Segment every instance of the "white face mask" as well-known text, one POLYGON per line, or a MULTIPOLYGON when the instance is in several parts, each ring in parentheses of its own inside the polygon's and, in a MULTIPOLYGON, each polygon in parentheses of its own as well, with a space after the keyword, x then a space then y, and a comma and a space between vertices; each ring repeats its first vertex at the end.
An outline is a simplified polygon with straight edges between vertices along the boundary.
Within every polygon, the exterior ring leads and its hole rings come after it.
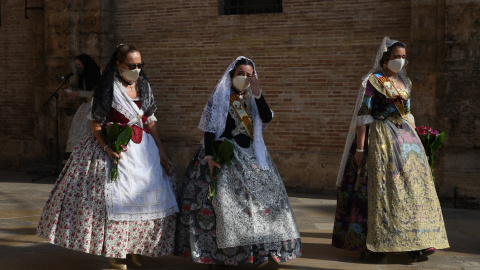
POLYGON ((239 91, 242 91, 246 89, 250 86, 249 82, 245 79, 247 79, 247 76, 238 76, 234 77, 232 82, 235 89, 239 91))
POLYGON ((405 63, 405 59, 394 59, 396 60, 391 60, 389 61, 387 66, 392 72, 397 73, 402 69, 405 63))
POLYGON ((137 81, 139 74, 141 70, 141 69, 136 68, 138 69, 128 70, 130 69, 120 69, 121 73, 119 74, 122 76, 126 79, 130 81, 137 81))

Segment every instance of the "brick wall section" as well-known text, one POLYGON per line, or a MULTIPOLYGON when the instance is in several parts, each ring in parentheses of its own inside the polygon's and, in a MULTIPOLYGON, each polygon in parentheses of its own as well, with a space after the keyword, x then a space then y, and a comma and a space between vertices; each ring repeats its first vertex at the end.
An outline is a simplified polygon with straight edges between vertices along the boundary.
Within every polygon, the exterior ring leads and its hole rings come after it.
MULTIPOLYGON (((35 81, 34 69, 36 68, 32 51, 35 47, 34 43, 36 37, 33 31, 36 26, 32 23, 38 18, 38 12, 34 11, 27 13, 32 19, 25 20, 24 2, 12 0, 1 1, 0 51, 3 51, 0 78, 2 85, 2 89, 0 92, 0 100, 2 131, 0 134, 0 141, 2 141, 2 167, 15 167, 27 157, 35 156, 32 143, 34 136, 33 131, 35 119, 35 114, 33 109, 35 102, 35 85, 41 85, 41 81, 35 81)), ((34 5, 36 1, 32 1, 34 5)))
POLYGON ((377 48, 384 35, 389 35, 409 43, 410 1, 398 1, 387 3, 383 1, 284 1, 283 14, 271 14, 218 16, 218 1, 146 1, 139 2, 117 1, 115 38, 120 43, 132 43, 140 49, 157 99, 160 133, 173 156, 180 147, 190 148, 180 153, 184 156, 175 158, 183 169, 203 135, 196 129, 204 105, 214 87, 228 65, 240 54, 254 59, 267 101, 275 113, 275 117, 264 135, 268 149, 274 158, 286 183, 311 188, 333 188, 339 161, 361 77, 372 67, 377 48))
MULTIPOLYGON (((73 57, 82 52, 92 55, 97 62, 105 64, 117 43, 128 43, 138 46, 147 65, 145 69, 151 81, 159 108, 157 114, 160 132, 170 156, 177 166, 178 175, 182 175, 203 134, 196 127, 205 102, 228 64, 240 54, 255 60, 267 101, 275 112, 275 118, 265 133, 266 143, 288 188, 303 192, 320 192, 332 189, 361 76, 371 68, 379 42, 386 35, 406 42, 410 62, 409 73, 414 84, 413 111, 419 124, 427 124, 445 131, 447 136, 445 148, 440 154, 436 173, 440 196, 447 198, 457 195, 467 201, 480 198, 476 183, 480 175, 478 147, 480 124, 475 117, 479 115, 478 72, 478 17, 480 6, 475 0, 331 1, 284 1, 284 12, 280 14, 218 16, 217 0, 199 1, 108 1, 56 1, 28 0, 29 6, 44 6, 44 11, 28 11, 30 19, 24 20, 24 1, 4 0, 1 4, 0 49, 5 52, 0 67, 0 79, 5 86, 0 93, 3 144, 0 165, 2 169, 24 169, 35 163, 51 163, 54 158, 54 102, 42 106, 58 85, 55 77, 73 70, 73 57)), ((60 97, 60 149, 63 154, 71 119, 81 101, 69 99, 62 91, 60 97)))
MULTIPOLYGON (((32 0, 28 1, 28 7, 41 7, 43 10, 27 10, 29 18, 25 19, 25 2, 9 0, 1 2, 2 25, 0 29, 0 49, 5 52, 3 60, 6 66, 0 67, 0 80, 4 82, 6 91, 0 91, 1 113, 3 131, 0 137, 5 144, 2 150, 1 169, 25 169, 37 164, 40 168, 47 164, 56 164, 55 113, 55 98, 43 106, 60 84, 56 78, 74 70, 74 57, 81 53, 87 53, 100 63, 102 51, 101 42, 108 42, 108 34, 103 33, 100 23, 100 13, 105 9, 104 15, 112 12, 112 3, 91 1, 73 1, 69 4, 62 1, 50 1, 32 0)), ((82 100, 69 98, 61 89, 59 95, 59 133, 60 157, 63 154, 72 118, 82 100)), ((75 86, 76 77, 73 77, 70 86, 75 86)), ((108 31, 108 23, 104 23, 105 27, 104 32, 108 31)))

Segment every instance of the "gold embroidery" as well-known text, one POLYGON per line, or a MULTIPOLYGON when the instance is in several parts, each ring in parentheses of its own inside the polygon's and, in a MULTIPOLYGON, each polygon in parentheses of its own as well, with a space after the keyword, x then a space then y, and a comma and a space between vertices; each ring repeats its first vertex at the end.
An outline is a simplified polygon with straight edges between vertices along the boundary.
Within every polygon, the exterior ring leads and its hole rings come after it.
POLYGON ((253 130, 253 126, 251 120, 251 119, 243 104, 239 98, 234 92, 230 96, 230 102, 236 113, 239 118, 244 126, 247 132, 252 139, 254 139, 253 130))
POLYGON ((374 121, 370 126, 369 136, 368 177, 368 225, 367 246, 369 250, 376 252, 396 252, 418 250, 433 247, 440 249, 449 247, 440 204, 437 197, 433 180, 423 148, 414 130, 408 125, 403 125, 403 129, 399 129, 387 121, 374 121))

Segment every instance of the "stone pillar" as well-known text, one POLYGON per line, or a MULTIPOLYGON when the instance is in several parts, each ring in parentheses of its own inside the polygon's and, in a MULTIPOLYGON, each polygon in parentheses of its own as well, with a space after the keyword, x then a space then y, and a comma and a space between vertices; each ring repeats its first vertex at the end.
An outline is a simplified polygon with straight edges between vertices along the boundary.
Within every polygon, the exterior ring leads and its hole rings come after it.
POLYGON ((412 64, 409 70, 414 85, 413 104, 413 110, 418 125, 429 125, 445 132, 445 142, 444 147, 438 154, 438 159, 436 163, 436 184, 439 196, 444 202, 454 203, 458 206, 477 207, 480 194, 480 188, 477 183, 480 178, 480 121, 478 117, 480 113, 480 84, 477 79, 480 68, 480 34, 477 30, 479 26, 480 2, 473 0, 412 0, 412 18, 411 31, 412 43, 408 52, 412 64))
MULTIPOLYGON (((412 106, 412 112, 415 117, 417 127, 426 125, 439 130, 446 129, 443 123, 444 107, 444 89, 445 65, 444 61, 445 47, 444 41, 445 37, 445 0, 411 0, 412 19, 411 26, 411 44, 407 45, 407 57, 410 62, 408 69, 410 77, 413 83, 412 106)), ((443 185, 444 179, 444 156, 442 151, 436 153, 437 159, 435 163, 435 178, 437 189, 443 185)))
MULTIPOLYGON (((42 64, 45 68, 44 72, 40 72, 45 83, 44 89, 38 92, 36 108, 37 119, 35 132, 37 140, 39 160, 46 160, 41 156, 51 156, 49 163, 56 163, 55 112, 55 98, 45 108, 41 105, 61 85, 56 78, 70 72, 75 72, 74 56, 84 53, 90 55, 100 66, 102 62, 102 45, 113 37, 104 33, 110 31, 109 27, 113 22, 111 13, 113 9, 114 1, 102 1, 70 0, 68 4, 62 1, 45 1, 44 8, 45 19, 44 38, 44 60, 42 64), (105 15, 102 21, 100 15, 105 15)), ((62 159, 72 118, 83 99, 71 99, 64 91, 60 89, 59 94, 59 158, 62 159)), ((76 87, 77 73, 70 80, 70 86, 76 87)))
POLYGON ((442 107, 444 124, 446 135, 445 164, 445 178, 444 189, 440 189, 441 193, 449 192, 445 195, 452 197, 455 190, 457 197, 457 206, 465 202, 467 207, 475 206, 479 207, 480 189, 479 183, 480 173, 480 87, 479 79, 480 67, 480 4, 479 0, 446 0, 445 37, 446 52, 445 57, 445 66, 446 74, 445 79, 444 106, 442 107))

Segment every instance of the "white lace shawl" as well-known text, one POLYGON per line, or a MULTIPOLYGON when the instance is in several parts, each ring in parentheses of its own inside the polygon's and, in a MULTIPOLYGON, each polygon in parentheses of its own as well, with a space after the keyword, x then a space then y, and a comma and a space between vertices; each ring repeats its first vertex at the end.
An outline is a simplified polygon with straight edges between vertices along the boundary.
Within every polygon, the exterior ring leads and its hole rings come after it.
MULTIPOLYGON (((384 52, 386 52, 388 47, 399 41, 385 37, 382 42, 377 52, 374 63, 373 67, 366 75, 362 77, 362 83, 360 88, 358 92, 356 104, 354 109, 352 118, 344 149, 340 166, 339 172, 337 176, 336 186, 340 186, 342 181, 345 168, 349 153, 350 148, 356 133, 356 127, 373 122, 373 118, 363 117, 357 117, 358 112, 362 105, 365 91, 369 77, 376 72, 382 69, 379 62, 382 57, 384 52)), ((404 66, 399 73, 400 76, 406 76, 406 72, 405 67, 408 62, 406 61, 404 66)))
MULTIPOLYGON (((229 66, 217 84, 214 91, 209 98, 204 108, 198 127, 201 130, 205 132, 210 132, 215 134, 215 139, 218 139, 223 133, 225 129, 226 121, 230 104, 230 96, 231 84, 230 71, 234 69, 237 62, 242 59, 246 59, 251 60, 243 56, 240 56, 233 62, 229 66)), ((268 170, 269 168, 266 157, 267 153, 266 147, 263 138, 263 131, 266 127, 262 122, 252 93, 250 96, 252 100, 251 104, 252 120, 254 128, 254 137, 253 144, 255 152, 257 166, 264 170, 268 170)), ((246 91, 252 91, 249 87, 246 91)), ((255 75, 257 76, 256 68, 255 70, 255 75)))
MULTIPOLYGON (((115 75, 114 80, 114 91, 119 95, 114 95, 114 101, 112 101, 112 108, 113 108, 125 116, 129 120, 128 125, 133 126, 131 125, 136 125, 143 128, 143 123, 141 119, 144 113, 142 109, 137 106, 133 101, 140 100, 137 98, 133 100, 127 96, 126 92, 122 90, 123 86, 119 79, 115 75), (124 108, 131 108, 136 114, 132 113, 124 108)), ((153 114, 147 118, 146 124, 157 121, 157 119, 154 115, 154 112, 153 114)), ((90 111, 88 118, 90 120, 94 119, 93 118, 90 111)), ((92 98, 91 104, 93 104, 93 100, 92 98)), ((147 86, 150 88, 150 85, 147 86)))

